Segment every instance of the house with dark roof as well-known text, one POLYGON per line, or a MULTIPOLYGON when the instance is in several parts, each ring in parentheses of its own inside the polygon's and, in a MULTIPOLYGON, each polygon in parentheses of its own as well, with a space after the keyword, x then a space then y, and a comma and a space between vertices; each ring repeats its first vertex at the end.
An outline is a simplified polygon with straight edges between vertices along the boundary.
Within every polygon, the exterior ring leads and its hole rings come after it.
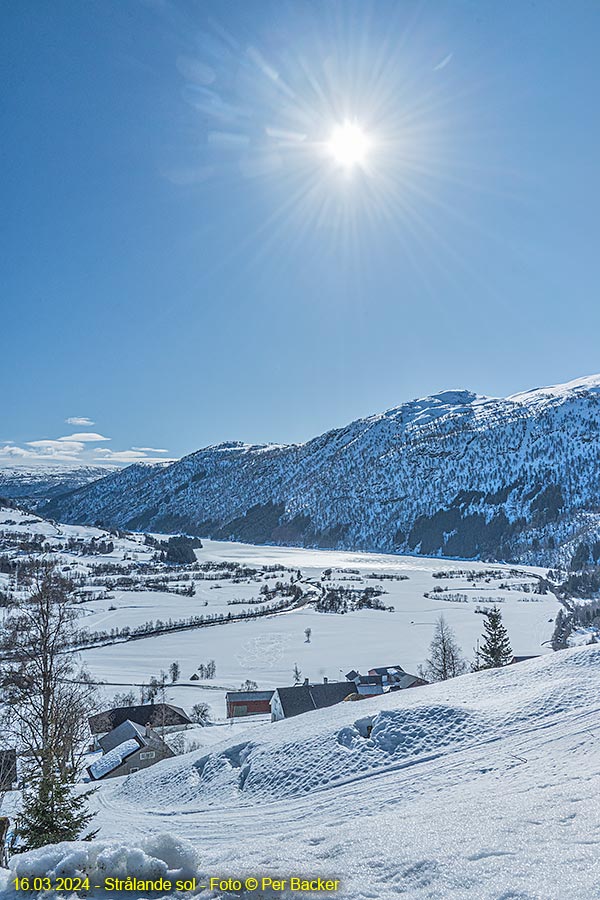
POLYGON ((369 676, 376 676, 381 677, 384 691, 398 690, 428 684, 425 680, 419 677, 406 672, 400 665, 393 665, 384 667, 376 667, 368 670, 369 676))
POLYGON ((234 718, 260 714, 271 714, 270 704, 274 691, 270 690, 261 691, 257 690, 251 691, 235 691, 226 693, 226 706, 228 718, 234 718))
POLYGON ((357 670, 352 670, 345 675, 346 679, 354 683, 356 694, 360 697, 372 697, 384 693, 383 678, 381 675, 376 675, 372 674, 366 675, 361 675, 357 670))
POLYGON ((419 677, 405 672, 399 665, 394 666, 376 667, 368 670, 368 675, 361 675, 356 670, 352 670, 346 674, 346 678, 355 684, 357 694, 361 697, 370 697, 389 692, 417 686, 426 685, 426 681, 419 677))
POLYGON ((134 739, 143 741, 150 727, 140 725, 129 720, 126 720, 110 732, 99 738, 97 743, 103 753, 108 753, 117 746, 127 740, 134 739))
POLYGON ((310 684, 306 683, 292 687, 277 688, 274 692, 270 704, 272 721, 279 721, 314 710, 332 706, 343 701, 350 695, 356 692, 356 687, 353 682, 346 681, 344 682, 327 682, 316 684, 310 684))
POLYGON ((190 726, 192 722, 183 709, 168 703, 150 703, 141 705, 113 708, 94 715, 88 718, 89 727, 94 740, 94 746, 99 747, 99 739, 127 721, 159 730, 161 734, 184 730, 190 726))
POLYGON ((127 720, 111 732, 99 739, 103 752, 102 756, 86 768, 92 781, 132 774, 142 769, 153 765, 162 760, 175 756, 174 752, 162 739, 159 735, 148 726, 142 726, 127 720))
POLYGON ((368 670, 368 674, 371 676, 381 676, 384 682, 390 683, 405 674, 406 674, 402 667, 398 665, 391 665, 393 666, 375 667, 368 670))

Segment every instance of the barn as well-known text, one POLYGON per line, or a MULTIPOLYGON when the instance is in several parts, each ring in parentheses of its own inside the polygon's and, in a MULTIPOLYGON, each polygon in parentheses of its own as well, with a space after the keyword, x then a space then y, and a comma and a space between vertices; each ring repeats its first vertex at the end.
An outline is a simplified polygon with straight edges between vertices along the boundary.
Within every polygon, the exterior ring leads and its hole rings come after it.
POLYGON ((271 711, 270 704, 274 691, 270 690, 261 691, 257 690, 251 691, 243 691, 227 692, 226 696, 227 718, 234 718, 252 715, 265 714, 270 714, 271 711))

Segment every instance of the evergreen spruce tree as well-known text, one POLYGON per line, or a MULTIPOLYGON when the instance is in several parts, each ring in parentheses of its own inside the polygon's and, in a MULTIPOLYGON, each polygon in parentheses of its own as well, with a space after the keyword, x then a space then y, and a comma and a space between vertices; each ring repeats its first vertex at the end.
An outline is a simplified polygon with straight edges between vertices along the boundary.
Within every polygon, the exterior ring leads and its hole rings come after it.
POLYGON ((555 622, 554 632, 551 641, 552 650, 556 651, 566 649, 568 645, 568 639, 573 629, 574 623, 574 617, 572 612, 567 613, 562 607, 558 612, 555 622))
POLYGON ((502 616, 498 607, 493 607, 486 615, 484 626, 484 641, 479 650, 477 668, 483 669, 500 667, 508 664, 512 656, 512 651, 507 631, 502 623, 502 616))
MULTIPOLYGON (((24 795, 22 812, 17 819, 16 828, 17 850, 21 852, 41 847, 47 844, 77 840, 95 815, 85 811, 90 791, 78 794, 73 793, 73 784, 57 771, 31 779, 24 795)), ((84 840, 90 840, 98 833, 96 831, 85 836, 84 840)))

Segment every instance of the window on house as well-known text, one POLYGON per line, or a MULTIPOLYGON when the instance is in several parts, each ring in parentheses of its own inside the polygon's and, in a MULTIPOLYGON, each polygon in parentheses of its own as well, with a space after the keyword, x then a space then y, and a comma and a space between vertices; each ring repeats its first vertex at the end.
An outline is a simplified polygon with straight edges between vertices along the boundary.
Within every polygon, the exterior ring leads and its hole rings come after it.
POLYGON ((135 772, 139 771, 139 767, 135 767, 131 766, 133 767, 129 767, 129 774, 135 773, 135 772))
POLYGON ((153 759, 155 756, 155 751, 146 751, 148 752, 143 752, 139 755, 140 760, 153 759))

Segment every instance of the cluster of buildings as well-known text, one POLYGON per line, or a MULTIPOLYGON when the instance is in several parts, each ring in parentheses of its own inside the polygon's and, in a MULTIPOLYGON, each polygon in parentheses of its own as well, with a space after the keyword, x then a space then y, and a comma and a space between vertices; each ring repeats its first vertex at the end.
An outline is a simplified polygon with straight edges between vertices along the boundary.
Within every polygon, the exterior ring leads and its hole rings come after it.
MULTIPOLYGON (((92 739, 91 750, 101 751, 101 755, 87 767, 89 778, 95 781, 134 773, 175 755, 164 736, 187 729, 193 723, 184 710, 169 703, 151 703, 135 706, 117 707, 91 716, 88 720, 92 739)), ((320 683, 310 683, 308 679, 298 685, 267 690, 233 691, 226 694, 227 717, 231 719, 254 715, 270 715, 272 721, 279 721, 317 709, 329 707, 341 702, 361 699, 425 684, 421 678, 405 672, 399 665, 370 669, 366 676, 354 670, 347 673, 345 681, 331 682, 326 678, 320 683)))
MULTIPOLYGON (((88 721, 92 739, 90 750, 102 752, 87 768, 90 779, 95 781, 134 773, 176 755, 164 736, 188 729, 193 723, 184 710, 170 703, 149 703, 141 705, 113 708, 89 717, 88 721)), ((300 684, 267 690, 243 690, 226 692, 226 716, 231 719, 255 715, 270 715, 272 722, 286 719, 314 710, 330 707, 342 702, 359 700, 427 684, 422 678, 405 672, 400 665, 370 668, 365 676, 353 669, 345 675, 345 680, 333 682, 325 678, 319 683, 311 683, 307 678, 300 684)), ((0 791, 11 790, 18 785, 17 754, 15 749, 0 750, 0 791)), ((514 656, 510 663, 516 663, 535 657, 525 656, 514 656)))
POLYGON ((272 721, 277 721, 313 710, 332 706, 340 702, 364 699, 386 693, 423 685, 428 683, 417 676, 407 673, 398 665, 370 669, 366 675, 361 675, 358 671, 352 670, 345 675, 345 681, 331 682, 325 677, 322 683, 311 683, 306 678, 302 684, 291 687, 281 687, 273 690, 238 691, 226 693, 227 718, 235 718, 258 714, 270 714, 272 721))

